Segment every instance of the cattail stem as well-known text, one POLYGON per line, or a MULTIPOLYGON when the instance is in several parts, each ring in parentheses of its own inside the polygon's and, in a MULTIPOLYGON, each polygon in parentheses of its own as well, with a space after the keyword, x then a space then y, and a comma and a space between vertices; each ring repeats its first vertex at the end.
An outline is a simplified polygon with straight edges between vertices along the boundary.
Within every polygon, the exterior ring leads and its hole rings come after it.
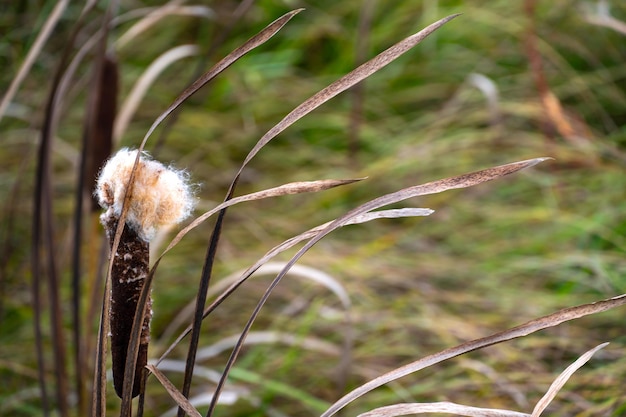
MULTIPOLYGON (((122 149, 105 164, 100 173, 96 186, 95 194, 99 203, 106 211, 101 217, 101 222, 105 228, 112 247, 114 241, 119 220, 122 214, 127 192, 128 194, 127 209, 123 231, 116 252, 112 253, 110 322, 113 375, 114 386, 118 397, 122 397, 126 359, 135 314, 138 308, 138 303, 146 279, 149 273, 149 242, 156 234, 159 228, 178 223, 188 216, 192 210, 195 200, 186 174, 151 159, 145 153, 137 155, 137 151, 122 149)), ((148 353, 150 322, 152 315, 152 299, 148 296, 146 303, 139 345, 132 392, 133 399, 142 392, 142 381, 148 353)))
MULTIPOLYGON (((111 301, 110 322, 113 380, 116 393, 121 399, 123 387, 124 372, 128 348, 133 321, 139 298, 149 271, 149 245, 147 241, 142 240, 131 227, 125 225, 113 262, 111 273, 111 301)), ((133 384, 132 394, 133 398, 139 395, 142 375, 147 361, 148 346, 150 338, 149 329, 152 312, 152 301, 149 296, 142 328, 133 384)), ((114 240, 118 219, 112 212, 107 212, 102 218, 110 243, 114 240)))

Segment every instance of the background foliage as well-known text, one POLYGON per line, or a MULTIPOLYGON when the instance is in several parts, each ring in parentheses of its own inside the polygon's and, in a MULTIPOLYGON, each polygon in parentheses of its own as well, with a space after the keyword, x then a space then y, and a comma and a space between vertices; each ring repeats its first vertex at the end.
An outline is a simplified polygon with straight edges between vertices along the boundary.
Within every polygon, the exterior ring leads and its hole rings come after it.
MULTIPOLYGON (((626 135, 626 33, 589 22, 598 5, 610 5, 613 17, 626 22, 626 8, 621 2, 537 1, 272 1, 258 0, 220 41, 239 2, 206 2, 208 17, 171 15, 114 49, 120 72, 120 105, 149 65, 163 52, 182 44, 198 44, 199 55, 174 62, 152 83, 118 145, 136 147, 153 119, 202 71, 289 9, 306 8, 270 42, 242 59, 184 104, 175 124, 159 131, 146 147, 154 156, 188 170, 198 184, 199 214, 220 202, 237 167, 256 140, 300 102, 378 52, 445 15, 463 13, 402 58, 294 125, 263 150, 244 173, 240 195, 290 181, 368 176, 368 181, 314 195, 299 195, 253 203, 232 209, 225 224, 216 276, 221 277, 248 266, 279 242, 333 217, 374 196, 414 184, 516 160, 548 155, 556 159, 528 172, 470 189, 421 198, 416 204, 437 210, 430 218, 382 221, 344 229, 323 240, 302 262, 330 274, 343 284, 352 298, 351 324, 345 325, 340 303, 326 288, 295 279, 282 282, 254 328, 339 344, 343 332, 353 331, 352 368, 344 376, 348 388, 425 354, 524 322, 557 309, 626 293, 624 174, 626 135)), ((576 374, 552 406, 561 416, 623 415, 626 400, 626 337, 622 309, 567 324, 518 341, 486 349, 401 380, 362 399, 347 409, 350 414, 401 400, 452 401, 483 406, 522 409, 535 402, 557 373, 584 351, 607 340, 612 343, 576 374)), ((37 142, 50 78, 82 5, 71 4, 25 79, 0 124, 3 145, 0 151, 1 250, 0 324, 0 415, 38 415, 38 396, 32 327, 30 251, 33 180, 37 142)), ((347 388, 338 382, 336 351, 319 351, 306 342, 261 344, 247 348, 232 379, 250 399, 217 411, 234 415, 316 415, 316 401, 331 403, 347 388)), ((63 108, 53 147, 54 213, 58 263, 67 272, 73 198, 90 70, 88 61, 80 67, 63 108)), ((158 353, 173 340, 160 337, 194 298, 211 224, 193 231, 163 260, 154 287, 153 351, 158 353)), ((6 91, 55 2, 31 1, 0 5, 0 84, 6 91)), ((269 280, 263 277, 251 280, 205 324, 204 346, 238 333, 269 280)), ((155 383, 148 411, 157 416, 172 406, 155 383)), ((120 4, 119 16, 163 3, 136 1, 120 4)), ((132 16, 111 31, 113 45, 137 21, 132 16)), ((97 285, 92 277, 85 282, 84 311, 97 285)), ((225 352, 202 365, 220 370, 225 352)), ((61 294, 69 298, 69 273, 63 271, 61 294)), ((99 252, 100 240, 88 241, 86 251, 99 252)))

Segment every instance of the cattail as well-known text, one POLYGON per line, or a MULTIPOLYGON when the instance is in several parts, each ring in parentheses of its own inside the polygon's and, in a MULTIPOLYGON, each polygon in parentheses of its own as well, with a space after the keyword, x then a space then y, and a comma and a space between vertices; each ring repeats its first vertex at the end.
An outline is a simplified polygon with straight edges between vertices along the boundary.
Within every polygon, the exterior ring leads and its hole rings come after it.
MULTIPOLYGON (((149 242, 156 234, 159 228, 180 222, 191 213, 194 203, 194 197, 185 173, 165 166, 159 162, 149 159, 146 154, 141 154, 134 176, 133 185, 128 184, 137 155, 137 150, 122 149, 105 164, 98 178, 95 193, 100 205, 106 210, 100 218, 112 246, 128 186, 130 191, 129 205, 123 231, 117 250, 113 255, 113 264, 111 272, 111 304, 110 319, 113 380, 117 396, 122 396, 123 380, 128 344, 139 297, 149 270, 149 242)), ((147 363, 147 353, 150 336, 149 329, 152 312, 152 301, 149 296, 143 322, 132 394, 134 398, 140 393, 140 384, 144 367, 147 363)))

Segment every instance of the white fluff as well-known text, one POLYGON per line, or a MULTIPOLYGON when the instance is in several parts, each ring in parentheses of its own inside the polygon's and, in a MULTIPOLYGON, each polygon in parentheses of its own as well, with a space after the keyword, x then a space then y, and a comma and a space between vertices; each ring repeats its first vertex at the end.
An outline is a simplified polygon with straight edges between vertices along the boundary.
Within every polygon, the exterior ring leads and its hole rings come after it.
MULTIPOLYGON (((134 229, 143 240, 150 241, 155 235, 158 228, 178 223, 186 218, 192 211, 195 203, 195 199, 185 172, 165 166, 159 162, 151 159, 145 153, 140 156, 129 201, 129 207, 126 219, 126 224, 134 229)), ((122 208, 126 191, 138 151, 123 148, 106 163, 101 172, 97 181, 95 193, 101 206, 118 218, 121 214, 122 208)))

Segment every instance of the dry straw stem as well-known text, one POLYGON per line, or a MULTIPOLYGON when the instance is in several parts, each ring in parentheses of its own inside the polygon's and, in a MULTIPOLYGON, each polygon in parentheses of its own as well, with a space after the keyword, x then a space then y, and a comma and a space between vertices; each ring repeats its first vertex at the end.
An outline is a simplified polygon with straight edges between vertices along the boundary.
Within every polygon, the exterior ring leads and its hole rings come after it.
MULTIPOLYGON (((567 308, 548 315, 527 322, 519 326, 482 338, 470 341, 425 357, 380 376, 366 383, 347 394, 330 407, 321 417, 329 417, 335 414, 351 402, 374 389, 405 376, 463 354, 500 343, 525 336, 546 328, 553 327, 565 322, 605 311, 626 304, 626 293, 622 295, 593 303, 567 308)), ((560 377, 557 381, 561 386, 553 385, 546 396, 546 401, 552 400, 547 395, 553 395, 556 389, 560 388, 564 382, 560 377)), ((574 365, 579 366, 583 364, 577 361, 574 365)), ((605 345, 600 345, 597 350, 605 345)), ((565 372, 569 373, 569 367, 565 372)), ((540 401, 542 405, 544 400, 540 401)))
MULTIPOLYGON (((298 120, 334 97, 381 69, 418 44, 433 32, 458 15, 451 15, 434 23, 417 33, 397 43, 370 60, 344 76, 305 101, 286 116, 260 139, 246 157, 230 186, 225 200, 232 198, 241 173, 250 160, 268 143, 275 137, 298 120)), ((202 281, 199 290, 199 296, 190 345, 190 354, 188 358, 188 369, 185 376, 184 393, 188 392, 193 366, 193 352, 197 345, 200 323, 203 316, 204 302, 216 246, 218 241, 225 210, 222 210, 216 223, 213 236, 209 247, 205 269, 208 273, 203 273, 202 281)), ((239 351, 239 346, 233 352, 227 364, 222 378, 216 388, 216 392, 208 412, 208 416, 212 414, 219 397, 220 392, 239 351)), ((274 287, 270 287, 260 303, 249 323, 250 326, 274 287)), ((247 325, 241 336, 243 342, 249 329, 247 325)))
POLYGON ((544 396, 537 404, 532 414, 518 412, 510 410, 479 408, 447 402, 427 403, 416 403, 396 404, 389 406, 381 407, 359 415, 359 417, 392 417, 412 414, 433 413, 452 413, 456 415, 472 417, 539 417, 571 376, 577 370, 590 360, 593 355, 599 350, 605 347, 609 343, 603 343, 588 351, 572 364, 557 377, 544 396))
POLYGON ((208 414, 210 416, 219 396, 219 392, 225 382, 229 372, 242 348, 246 336, 260 311, 274 289, 289 270, 307 251, 324 237, 336 229, 345 225, 357 217, 387 205, 393 204, 417 196, 438 193, 452 189, 464 188, 472 186, 504 176, 535 165, 550 158, 538 158, 530 160, 516 162, 466 174, 411 187, 376 198, 354 209, 333 221, 326 227, 315 234, 308 243, 301 248, 287 263, 283 269, 272 282, 258 303, 241 333, 240 341, 233 350, 225 368, 222 378, 216 389, 216 396, 208 414))
POLYGON ((184 410, 189 416, 196 417, 201 417, 201 413, 192 405, 186 397, 182 395, 163 373, 157 368, 153 365, 147 365, 146 368, 158 379, 161 384, 166 390, 173 400, 174 399, 178 406, 184 410))
POLYGON ((0 120, 2 119, 17 90, 29 71, 38 55, 42 49, 44 44, 52 32, 57 23, 62 16, 69 2, 68 0, 61 0, 56 3, 54 8, 45 22, 34 43, 29 49, 27 56, 16 74, 13 78, 0 103, 0 120))
MULTIPOLYGON (((72 50, 79 31, 83 25, 86 14, 94 5, 94 1, 89 1, 85 4, 62 53, 57 69, 52 78, 50 92, 47 97, 39 147, 37 153, 37 165, 35 177, 34 203, 32 232, 32 298, 33 302, 36 351, 39 373, 39 384, 44 416, 48 414, 48 403, 45 376, 45 369, 41 323, 41 289, 40 280, 47 280, 50 305, 52 342, 54 355, 54 364, 55 388, 59 413, 62 417, 68 415, 68 379, 65 367, 65 345, 62 321, 57 262, 54 255, 55 251, 52 213, 53 209, 52 198, 52 188, 50 183, 51 169, 50 155, 59 112, 58 103, 66 93, 61 82, 65 71, 65 67, 72 50), (42 257, 45 253, 46 273, 42 273, 42 257)), ((29 53, 29 58, 34 58, 46 38, 65 8, 66 2, 60 2, 48 18, 45 27, 38 40, 29 53)), ((17 78, 24 77, 30 64, 27 58, 27 65, 23 65, 17 78)), ((9 91, 0 106, 8 105, 13 93, 9 91)), ((16 89, 20 81, 16 79, 12 85, 16 89)), ((1 119, 4 110, 0 110, 1 119)))
MULTIPOLYGON (((333 222, 326 222, 289 239, 274 247, 270 250, 253 265, 241 273, 239 273, 231 279, 226 279, 212 287, 211 293, 215 293, 221 290, 220 285, 231 283, 204 311, 203 318, 205 318, 213 311, 242 284, 255 273, 262 273, 261 269, 268 266, 267 262, 279 254, 293 247, 299 243, 312 238, 331 224, 333 222)), ((428 216, 435 211, 425 208, 404 208, 400 209, 381 210, 358 215, 346 222, 343 226, 365 223, 373 220, 409 217, 428 216)), ((156 363, 161 363, 191 330, 190 324, 164 352, 156 363)), ((339 296, 345 306, 345 296, 333 286, 325 285, 339 296)), ((297 274, 301 270, 299 265, 293 265, 289 271, 297 274)), ((285 263, 281 263, 280 268, 273 273, 279 272, 285 267, 285 263)), ((227 202, 236 201, 234 199, 227 202)))
MULTIPOLYGON (((295 10, 283 16, 272 23, 258 34, 224 58, 183 92, 166 110, 157 117, 145 135, 139 147, 138 152, 128 183, 132 184, 139 161, 139 157, 148 139, 159 124, 188 98, 224 70, 248 52, 266 42, 294 16, 301 10, 295 10)), ((149 296, 152 280, 159 261, 158 259, 145 281, 144 287, 137 303, 143 307, 136 310, 128 350, 125 378, 126 382, 134 379, 134 365, 138 353, 142 319, 145 315, 145 307, 149 296)), ((111 246, 113 252, 117 251, 129 207, 130 194, 126 193, 114 239, 111 246)), ((130 415, 132 403, 132 388, 129 384, 125 384, 122 397, 121 415, 130 415)), ((100 398, 104 398, 105 386, 105 380, 101 377, 96 377, 94 390, 100 398)), ((101 353, 104 349, 103 325, 101 324, 99 335, 99 364, 104 365, 101 353)), ((112 258, 108 265, 106 285, 108 284, 113 262, 112 258)), ((103 415, 104 410, 103 406, 98 407, 94 406, 99 415, 103 415)))

